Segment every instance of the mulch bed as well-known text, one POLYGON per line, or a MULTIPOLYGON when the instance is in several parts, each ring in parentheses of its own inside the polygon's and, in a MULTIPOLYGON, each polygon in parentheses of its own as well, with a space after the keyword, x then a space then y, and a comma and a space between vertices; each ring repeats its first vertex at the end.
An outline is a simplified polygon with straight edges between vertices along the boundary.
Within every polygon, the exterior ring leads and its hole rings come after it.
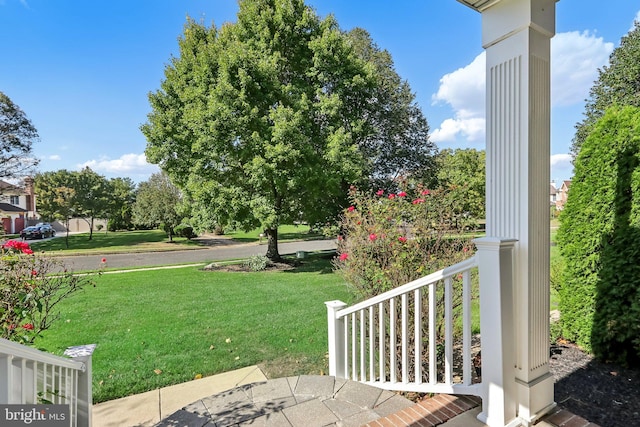
POLYGON ((603 427, 623 427, 640 426, 640 369, 631 369, 615 364, 600 362, 582 351, 576 345, 560 342, 551 346, 550 368, 555 378, 555 400, 561 408, 603 427))

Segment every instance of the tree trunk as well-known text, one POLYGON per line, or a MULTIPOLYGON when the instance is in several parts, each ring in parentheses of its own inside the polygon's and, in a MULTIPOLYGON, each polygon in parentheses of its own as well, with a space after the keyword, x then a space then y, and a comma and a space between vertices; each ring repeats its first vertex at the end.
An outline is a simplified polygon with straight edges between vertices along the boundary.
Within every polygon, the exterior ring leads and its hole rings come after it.
POLYGON ((265 230, 268 240, 268 246, 266 256, 268 258, 272 261, 276 262, 281 260, 278 249, 278 231, 277 226, 273 228, 269 228, 265 230))
POLYGON ((89 227, 90 231, 89 240, 92 240, 93 234, 94 218, 95 217, 91 216, 89 227))

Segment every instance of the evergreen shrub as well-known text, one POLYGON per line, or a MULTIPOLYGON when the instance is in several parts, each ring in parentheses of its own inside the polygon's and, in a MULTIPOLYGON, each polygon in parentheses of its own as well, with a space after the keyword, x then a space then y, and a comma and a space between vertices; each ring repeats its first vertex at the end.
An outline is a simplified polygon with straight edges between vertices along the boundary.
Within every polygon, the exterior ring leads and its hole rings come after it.
POLYGON ((558 287, 562 334, 565 338, 575 342, 601 359, 633 364, 640 362, 640 240, 640 108, 628 107, 610 107, 596 123, 581 147, 574 164, 574 175, 565 208, 560 217, 560 226, 557 237, 560 251, 565 263, 562 279, 558 287))

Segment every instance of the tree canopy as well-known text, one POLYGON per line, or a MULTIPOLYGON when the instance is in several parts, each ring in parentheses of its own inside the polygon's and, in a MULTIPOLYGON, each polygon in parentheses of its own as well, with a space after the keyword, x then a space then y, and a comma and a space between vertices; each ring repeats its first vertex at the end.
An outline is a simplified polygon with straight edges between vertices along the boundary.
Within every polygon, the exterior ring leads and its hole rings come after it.
POLYGON ((621 39, 620 46, 614 49, 609 59, 609 65, 600 70, 598 79, 591 88, 589 97, 585 105, 584 119, 576 125, 576 132, 571 149, 574 157, 578 155, 581 145, 588 136, 597 120, 603 116, 607 108, 616 105, 625 105, 640 106, 640 22, 636 21, 632 30, 621 39))
POLYGON ((486 186, 485 159, 485 151, 472 149, 444 149, 436 156, 438 186, 442 187, 447 190, 448 197, 458 201, 451 206, 456 208, 451 213, 458 215, 469 215, 476 220, 485 218, 485 190, 486 186))
POLYGON ((132 209, 133 215, 133 222, 140 225, 151 227, 162 226, 168 234, 170 241, 172 241, 175 227, 180 224, 184 216, 180 209, 181 195, 179 190, 165 173, 155 173, 146 181, 139 184, 135 202, 132 209))
MULTIPOLYGON (((383 108, 393 104, 397 109, 415 107, 408 86, 397 79, 385 90, 382 85, 393 77, 380 78, 378 70, 391 65, 389 56, 378 65, 363 58, 365 51, 384 57, 365 33, 344 34, 332 16, 322 19, 301 0, 241 0, 236 23, 206 27, 189 19, 179 42, 180 53, 167 67, 159 90, 149 95, 152 110, 142 130, 148 141, 146 155, 150 162, 158 164, 184 192, 190 202, 194 216, 203 220, 206 226, 263 227, 269 239, 267 257, 278 258, 277 231, 279 224, 302 220, 315 224, 333 219, 346 204, 349 185, 367 182, 371 175, 387 178, 397 173, 384 150, 391 152, 396 148, 383 144, 393 133, 390 122, 383 121, 383 108)), ((416 112, 404 114, 405 123, 418 123, 413 140, 426 142, 427 123, 416 112)))
POLYGON ((39 161, 32 156, 32 149, 33 143, 37 141, 39 137, 36 129, 23 111, 6 95, 0 91, 0 179, 15 179, 30 173, 39 161))

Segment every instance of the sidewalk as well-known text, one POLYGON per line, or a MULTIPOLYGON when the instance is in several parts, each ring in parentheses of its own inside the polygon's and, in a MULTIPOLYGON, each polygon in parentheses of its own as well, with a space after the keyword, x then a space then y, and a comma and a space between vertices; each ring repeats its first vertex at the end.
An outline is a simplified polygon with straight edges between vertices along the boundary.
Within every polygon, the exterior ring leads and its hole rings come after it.
POLYGON ((183 407, 208 396, 228 390, 241 385, 257 382, 266 381, 266 377, 256 365, 245 368, 159 389, 136 395, 97 404, 93 406, 93 427, 145 427, 154 425, 183 407))

